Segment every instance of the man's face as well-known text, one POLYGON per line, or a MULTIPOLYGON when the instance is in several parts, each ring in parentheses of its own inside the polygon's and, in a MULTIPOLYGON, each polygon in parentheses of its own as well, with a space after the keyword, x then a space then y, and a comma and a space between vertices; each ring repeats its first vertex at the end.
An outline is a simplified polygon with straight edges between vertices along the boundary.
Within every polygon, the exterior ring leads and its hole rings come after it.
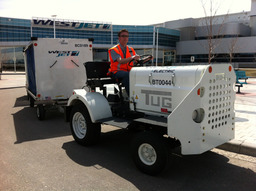
POLYGON ((119 37, 119 42, 122 46, 126 46, 128 42, 129 37, 129 33, 125 32, 122 32, 119 37))

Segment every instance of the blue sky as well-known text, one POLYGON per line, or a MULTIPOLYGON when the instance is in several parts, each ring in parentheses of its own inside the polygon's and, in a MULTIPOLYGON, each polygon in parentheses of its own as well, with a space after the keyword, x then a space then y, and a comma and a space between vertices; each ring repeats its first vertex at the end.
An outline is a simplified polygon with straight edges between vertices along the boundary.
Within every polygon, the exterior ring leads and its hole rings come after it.
MULTIPOLYGON (((158 0, 154 1, 144 0, 131 0, 127 1, 117 0, 39 0, 0 0, 0 16, 4 17, 8 17, 30 19, 33 17, 45 17, 49 18, 53 15, 57 15, 57 18, 62 19, 67 19, 89 21, 96 21, 109 22, 113 24, 136 25, 147 25, 159 23, 167 21, 193 17, 192 18, 204 17, 205 16, 202 5, 204 3, 209 3, 211 0, 158 0)), ((213 1, 214 8, 217 9, 217 14, 235 13, 245 11, 250 11, 251 5, 251 0, 212 0, 213 1)))

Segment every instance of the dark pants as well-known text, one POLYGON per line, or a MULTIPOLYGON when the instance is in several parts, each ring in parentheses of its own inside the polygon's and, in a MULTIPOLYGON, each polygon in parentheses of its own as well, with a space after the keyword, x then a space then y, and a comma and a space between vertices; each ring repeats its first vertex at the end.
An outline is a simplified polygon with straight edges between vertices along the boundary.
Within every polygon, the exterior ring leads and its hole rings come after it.
POLYGON ((113 74, 113 77, 118 79, 121 80, 121 81, 125 88, 128 95, 129 97, 129 72, 125 71, 118 71, 117 73, 113 74))

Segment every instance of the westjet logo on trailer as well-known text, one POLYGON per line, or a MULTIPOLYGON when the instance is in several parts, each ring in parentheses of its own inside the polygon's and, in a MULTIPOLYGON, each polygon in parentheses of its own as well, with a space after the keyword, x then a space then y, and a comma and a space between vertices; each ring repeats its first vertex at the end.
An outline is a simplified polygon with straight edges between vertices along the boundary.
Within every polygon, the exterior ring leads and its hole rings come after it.
POLYGON ((55 50, 57 51, 48 51, 49 54, 57 54, 56 58, 57 57, 66 56, 78 56, 79 55, 79 51, 61 51, 55 50))
MULTIPOLYGON (((99 29, 106 30, 110 29, 111 25, 109 24, 91 23, 85 23, 73 22, 55 21, 55 26, 58 27, 68 28, 77 29, 99 29)), ((42 20, 44 19, 39 20, 37 19, 33 19, 33 24, 34 26, 38 26, 53 27, 54 21, 49 19, 47 20, 42 20)))

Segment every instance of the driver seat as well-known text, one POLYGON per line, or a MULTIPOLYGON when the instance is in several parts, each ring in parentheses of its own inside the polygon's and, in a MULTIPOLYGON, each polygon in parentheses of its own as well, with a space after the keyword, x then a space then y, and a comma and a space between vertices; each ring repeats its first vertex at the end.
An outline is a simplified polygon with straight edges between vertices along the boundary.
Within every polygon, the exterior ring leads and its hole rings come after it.
POLYGON ((86 62, 84 64, 86 72, 87 81, 86 82, 87 86, 93 91, 95 91, 96 87, 99 87, 101 91, 102 89, 103 91, 103 95, 106 96, 106 87, 103 86, 106 84, 117 84, 119 88, 120 96, 121 97, 122 97, 121 84, 118 79, 110 77, 112 76, 110 75, 109 74, 110 62, 86 62))

